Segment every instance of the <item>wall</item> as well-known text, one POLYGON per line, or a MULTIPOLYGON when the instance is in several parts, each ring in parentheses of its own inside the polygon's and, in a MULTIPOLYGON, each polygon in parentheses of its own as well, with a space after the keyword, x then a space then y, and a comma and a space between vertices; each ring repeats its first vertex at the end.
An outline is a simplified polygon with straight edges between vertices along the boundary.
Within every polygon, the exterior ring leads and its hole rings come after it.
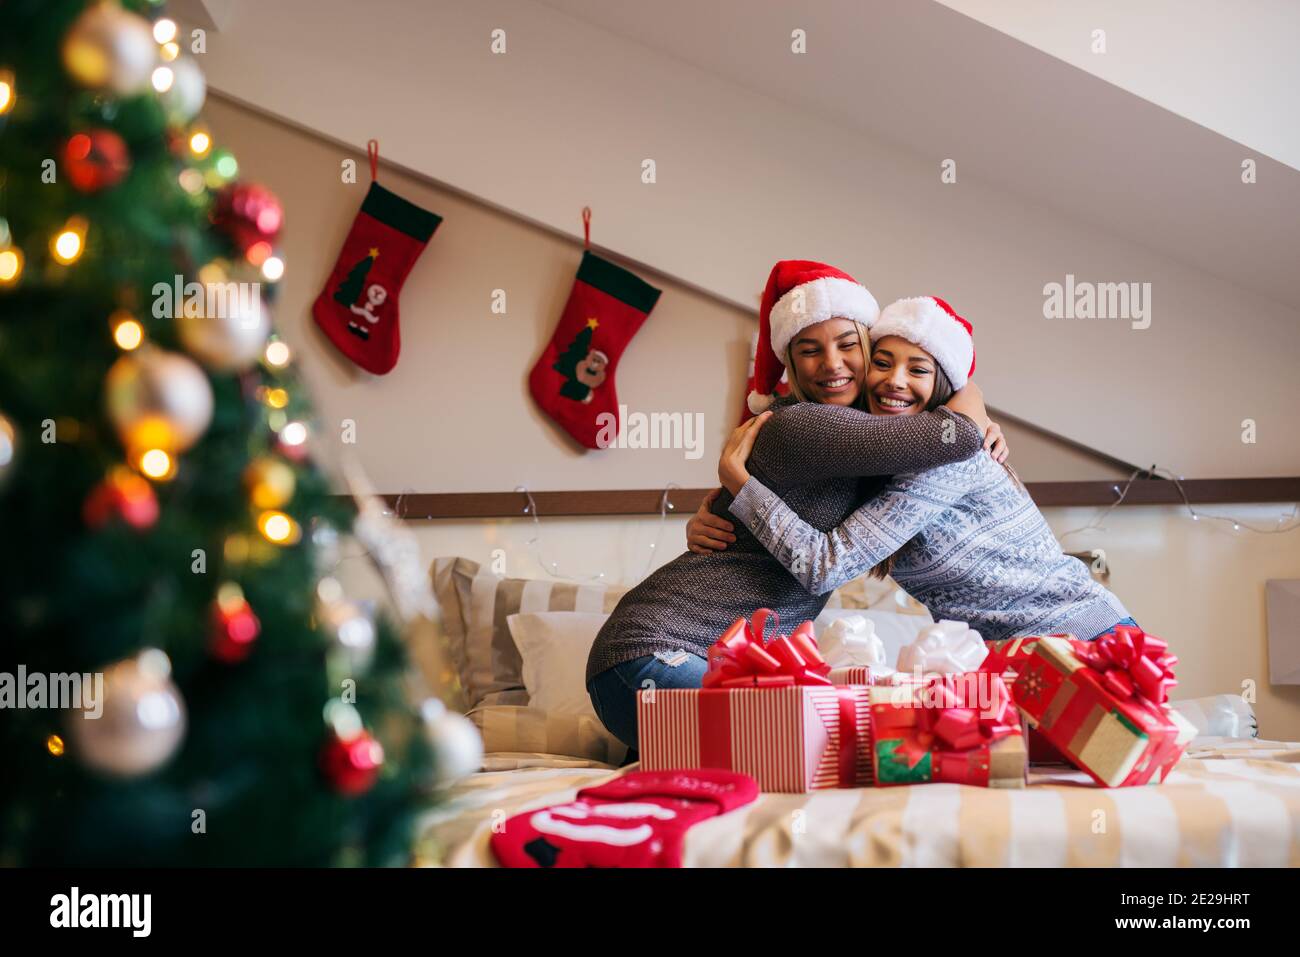
MULTIPOLYGON (((334 260, 366 185, 341 186, 338 161, 348 154, 324 141, 219 99, 205 110, 217 143, 235 151, 246 178, 265 183, 279 194, 288 212, 283 244, 288 266, 275 318, 313 392, 322 423, 316 451, 329 464, 338 456, 339 422, 350 417, 358 423, 355 453, 383 492, 507 490, 521 484, 543 489, 712 485, 719 446, 736 418, 753 318, 744 311, 659 276, 646 275, 666 292, 628 351, 619 382, 626 396, 662 400, 655 408, 703 410, 709 430, 701 459, 687 461, 679 450, 580 452, 539 413, 526 392, 526 376, 563 305, 580 252, 573 242, 422 180, 384 171, 380 178, 390 188, 447 217, 402 291, 403 355, 395 371, 380 379, 343 362, 313 324, 309 307, 334 260), (488 310, 490 290, 508 289, 508 315, 494 317, 488 310)), ((1172 639, 1182 657, 1180 695, 1194 696, 1239 689, 1246 678, 1258 682, 1260 722, 1269 736, 1300 741, 1300 689, 1267 687, 1263 582, 1270 577, 1300 577, 1300 535, 1240 535, 1188 520, 1169 508, 1122 508, 1108 517, 1107 531, 1067 538, 1069 550, 1104 546, 1113 571, 1112 585, 1141 623, 1172 639)), ((682 550, 684 517, 542 520, 540 530, 530 521, 412 522, 426 558, 459 553, 486 562, 501 548, 509 575, 539 576, 538 552, 567 576, 631 582, 682 550)), ((1114 478, 1117 470, 1023 428, 1007 425, 1018 469, 1027 479, 1114 478)), ((353 557, 338 572, 364 592, 378 589, 362 558, 353 557)), ((1057 533, 1086 524, 1096 510, 1047 510, 1057 533)), ((1273 519, 1278 508, 1233 509, 1273 519)))

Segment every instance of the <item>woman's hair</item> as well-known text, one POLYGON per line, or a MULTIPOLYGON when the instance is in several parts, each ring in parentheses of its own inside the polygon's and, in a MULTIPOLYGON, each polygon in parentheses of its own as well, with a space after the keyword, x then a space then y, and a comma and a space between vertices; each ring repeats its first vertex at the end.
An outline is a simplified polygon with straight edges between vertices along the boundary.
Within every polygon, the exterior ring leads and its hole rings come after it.
MULTIPOLYGON (((923 411, 932 411, 947 403, 954 393, 951 381, 936 361, 934 372, 934 385, 932 393, 923 411)), ((882 580, 892 574, 896 552, 877 564, 869 573, 873 577, 882 580)), ((1002 462, 1003 466, 1017 486, 1024 490, 1023 484, 1009 464, 1002 462)), ((864 397, 866 393, 865 387, 863 391, 864 397)))
MULTIPOLYGON (((792 353, 794 343, 787 345, 784 361, 791 393, 798 401, 810 401, 799 384, 792 353)), ((869 345, 870 341, 868 329, 864 324, 855 320, 851 320, 857 328, 859 335, 859 346, 862 351, 864 376, 870 361, 869 345)), ((867 411, 867 393, 864 385, 852 407, 867 411)))

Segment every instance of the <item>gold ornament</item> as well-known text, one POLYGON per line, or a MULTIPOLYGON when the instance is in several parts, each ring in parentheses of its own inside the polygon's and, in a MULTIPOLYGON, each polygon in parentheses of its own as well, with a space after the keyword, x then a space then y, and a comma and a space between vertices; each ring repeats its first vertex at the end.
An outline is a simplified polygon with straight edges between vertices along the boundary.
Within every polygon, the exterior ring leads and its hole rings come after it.
POLYGON ((244 479, 252 504, 259 509, 276 509, 286 504, 292 499, 295 489, 295 478, 293 469, 287 463, 269 456, 263 456, 252 461, 245 470, 244 479))
POLYGON ((118 662, 105 669, 101 700, 70 714, 68 721, 68 748, 84 765, 111 775, 133 777, 157 769, 174 754, 186 731, 186 712, 179 691, 171 679, 170 661, 161 650, 147 649, 135 657, 118 662))
POLYGON ((62 50, 64 64, 70 75, 78 82, 93 89, 107 89, 124 96, 141 92, 149 86, 152 72, 157 62, 157 46, 153 39, 149 22, 136 14, 126 11, 110 0, 104 0, 87 8, 73 24, 64 40, 62 50))
POLYGON ((118 359, 110 369, 106 381, 107 412, 124 446, 134 454, 155 448, 171 453, 187 450, 202 436, 211 421, 214 401, 210 384, 205 374, 193 361, 182 355, 145 346, 118 359))
POLYGON ((260 360, 271 328, 268 308, 254 288, 250 294, 236 293, 237 289, 249 288, 245 284, 229 283, 216 284, 205 280, 203 301, 177 302, 176 317, 178 333, 185 348, 212 370, 224 372, 242 372, 250 368, 260 360), (216 289, 226 289, 228 294, 219 297, 213 294, 216 289))

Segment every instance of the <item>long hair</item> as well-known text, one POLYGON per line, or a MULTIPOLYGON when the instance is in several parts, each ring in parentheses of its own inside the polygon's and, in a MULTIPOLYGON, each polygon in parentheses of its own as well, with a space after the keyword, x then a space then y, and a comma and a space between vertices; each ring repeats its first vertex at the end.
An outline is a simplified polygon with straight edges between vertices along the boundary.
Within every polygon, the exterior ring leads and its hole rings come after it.
MULTIPOLYGON (((863 385, 852 407, 865 411, 868 407, 865 383, 865 375, 870 362, 869 339, 869 330, 864 324, 855 320, 850 320, 856 325, 859 335, 859 347, 862 353, 863 365, 863 385)), ((799 382, 792 354, 793 342, 787 345, 783 362, 785 366, 791 394, 799 401, 810 401, 799 382)))
MULTIPOLYGON (((934 389, 923 411, 932 411, 947 403, 954 393, 951 382, 936 361, 934 389)), ((891 575, 894 565, 896 552, 877 564, 869 573, 872 577, 883 580, 891 575)), ((1022 481, 1007 462, 1000 463, 1016 485, 1027 493, 1022 481)), ((865 387, 863 391, 864 397, 866 393, 865 387)))

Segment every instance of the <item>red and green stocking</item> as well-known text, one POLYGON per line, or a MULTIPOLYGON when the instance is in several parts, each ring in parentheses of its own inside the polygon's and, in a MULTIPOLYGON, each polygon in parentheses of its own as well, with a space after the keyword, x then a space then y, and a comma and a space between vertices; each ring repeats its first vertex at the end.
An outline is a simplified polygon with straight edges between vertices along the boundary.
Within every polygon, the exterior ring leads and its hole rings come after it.
POLYGON ((538 405, 580 443, 589 448, 598 448, 597 436, 602 426, 598 419, 605 412, 618 418, 618 400, 614 379, 620 356, 649 314, 661 292, 630 272, 588 251, 584 255, 571 292, 554 335, 529 375, 530 390, 538 405))
POLYGON ((338 349, 363 369, 376 374, 388 373, 396 364, 400 350, 400 336, 398 298, 404 281, 442 219, 373 182, 327 282, 312 307, 315 321, 338 349))

